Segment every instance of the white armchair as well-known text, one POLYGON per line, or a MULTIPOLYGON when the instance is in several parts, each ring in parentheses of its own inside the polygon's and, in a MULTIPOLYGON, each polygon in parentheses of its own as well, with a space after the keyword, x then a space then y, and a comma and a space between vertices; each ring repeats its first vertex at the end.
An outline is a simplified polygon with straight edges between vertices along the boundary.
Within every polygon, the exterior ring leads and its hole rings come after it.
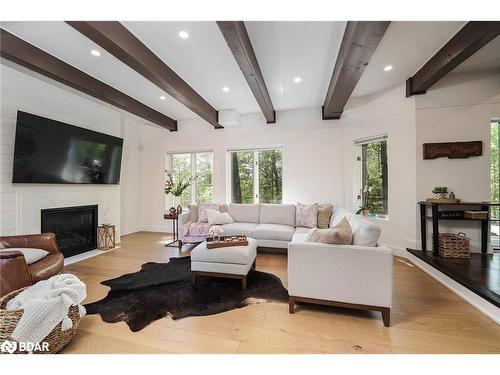
POLYGON ((291 242, 288 247, 288 274, 289 312, 294 314, 295 302, 313 303, 368 310, 374 310, 382 312, 384 326, 390 326, 390 310, 392 305, 393 266, 392 251, 386 247, 373 247, 350 245, 334 245, 305 242, 291 242))

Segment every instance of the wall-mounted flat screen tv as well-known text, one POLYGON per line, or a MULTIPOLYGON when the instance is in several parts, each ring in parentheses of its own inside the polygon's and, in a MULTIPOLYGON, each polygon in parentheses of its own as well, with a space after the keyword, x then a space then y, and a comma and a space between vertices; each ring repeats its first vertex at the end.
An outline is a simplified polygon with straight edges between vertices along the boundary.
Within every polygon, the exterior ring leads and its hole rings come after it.
POLYGON ((13 183, 40 183, 63 184, 119 184, 123 139, 27 113, 18 110, 15 141, 13 171, 13 183))

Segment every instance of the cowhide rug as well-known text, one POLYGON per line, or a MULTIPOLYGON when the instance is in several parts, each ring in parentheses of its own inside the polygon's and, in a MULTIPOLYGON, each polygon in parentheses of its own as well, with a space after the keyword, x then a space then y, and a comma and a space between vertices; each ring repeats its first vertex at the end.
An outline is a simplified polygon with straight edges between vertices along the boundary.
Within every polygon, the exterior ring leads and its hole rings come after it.
POLYGON ((202 316, 215 314, 246 306, 251 303, 264 301, 287 302, 288 294, 281 281, 277 276, 256 270, 251 270, 248 276, 248 286, 246 291, 242 289, 240 280, 205 277, 198 277, 197 286, 191 285, 190 260, 189 256, 181 258, 171 258, 168 263, 145 263, 139 272, 127 274, 114 279, 103 281, 102 284, 111 288, 107 296, 102 300, 85 305, 88 314, 100 314, 103 320, 111 323, 123 321, 129 326, 130 330, 135 332, 140 330, 155 320, 168 316, 175 320, 189 316, 202 316))

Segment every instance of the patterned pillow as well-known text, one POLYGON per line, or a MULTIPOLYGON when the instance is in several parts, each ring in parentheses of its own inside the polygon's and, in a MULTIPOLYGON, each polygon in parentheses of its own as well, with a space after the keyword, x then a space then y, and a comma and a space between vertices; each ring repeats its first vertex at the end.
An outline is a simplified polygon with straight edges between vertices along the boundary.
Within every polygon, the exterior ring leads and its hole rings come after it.
POLYGON ((206 211, 207 207, 208 209, 219 210, 219 205, 216 203, 202 203, 198 205, 198 222, 202 222, 204 223, 208 222, 208 220, 206 211))
POLYGON ((296 227, 316 228, 317 226, 318 205, 317 203, 309 205, 304 205, 300 203, 297 203, 296 210, 296 227))

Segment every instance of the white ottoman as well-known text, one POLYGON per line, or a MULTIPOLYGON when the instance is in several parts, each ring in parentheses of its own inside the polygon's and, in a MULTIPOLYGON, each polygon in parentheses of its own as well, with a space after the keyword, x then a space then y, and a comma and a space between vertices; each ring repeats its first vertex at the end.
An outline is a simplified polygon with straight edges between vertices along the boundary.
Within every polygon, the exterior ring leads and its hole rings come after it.
POLYGON ((247 238, 249 245, 209 249, 207 249, 206 242, 201 243, 192 250, 191 257, 192 284, 196 284, 197 276, 208 276, 225 278, 242 279, 243 290, 247 288, 247 275, 251 268, 255 268, 257 241, 251 238, 247 238))

